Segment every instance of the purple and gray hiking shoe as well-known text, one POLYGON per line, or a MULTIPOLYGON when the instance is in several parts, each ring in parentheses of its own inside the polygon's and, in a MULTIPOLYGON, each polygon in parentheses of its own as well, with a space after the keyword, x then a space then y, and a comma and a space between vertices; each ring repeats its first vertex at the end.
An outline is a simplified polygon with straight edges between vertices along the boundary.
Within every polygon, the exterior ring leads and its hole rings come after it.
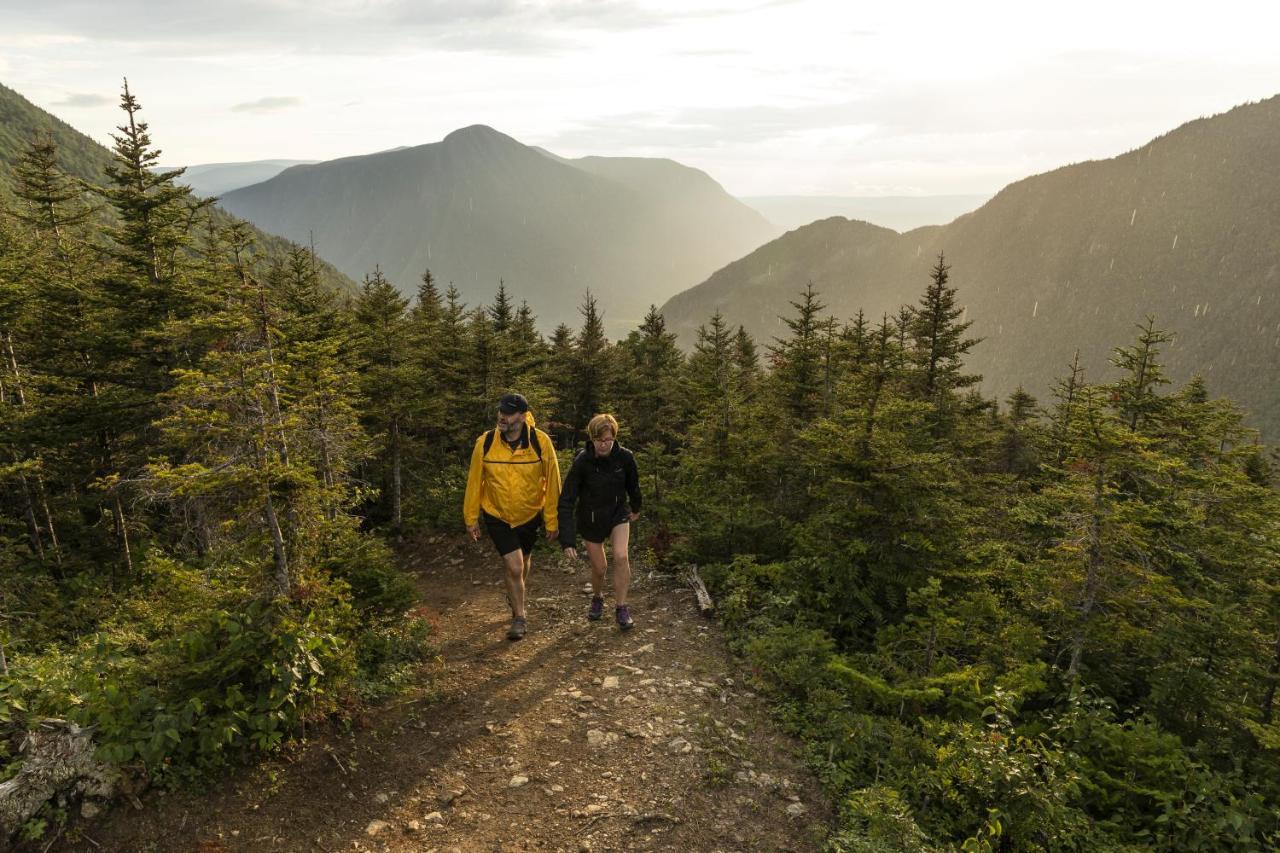
POLYGON ((616 620, 620 629, 624 631, 631 629, 635 624, 629 612, 628 606, 624 604, 616 607, 615 612, 616 620))
POLYGON ((601 619, 603 615, 604 605, 604 600, 602 596, 593 596, 588 615, 588 620, 596 621, 601 619))
POLYGON ((525 617, 514 617, 507 634, 508 641, 517 641, 523 639, 526 633, 527 627, 527 623, 525 617))

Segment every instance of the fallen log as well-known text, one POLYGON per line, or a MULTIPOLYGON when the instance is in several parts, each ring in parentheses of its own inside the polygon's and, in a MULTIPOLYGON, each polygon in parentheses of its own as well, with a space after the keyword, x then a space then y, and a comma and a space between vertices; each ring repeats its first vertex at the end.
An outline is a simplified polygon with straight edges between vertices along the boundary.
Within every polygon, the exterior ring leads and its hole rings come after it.
POLYGON ((92 731, 67 721, 55 719, 44 719, 24 735, 20 750, 23 762, 16 776, 0 784, 0 841, 16 832, 47 802, 59 795, 71 793, 86 797, 106 799, 111 796, 119 777, 117 771, 95 759, 92 731))
POLYGON ((700 577, 697 566, 688 566, 685 575, 685 580, 693 589, 696 598, 699 611, 703 616, 711 616, 714 612, 714 603, 704 583, 700 577))

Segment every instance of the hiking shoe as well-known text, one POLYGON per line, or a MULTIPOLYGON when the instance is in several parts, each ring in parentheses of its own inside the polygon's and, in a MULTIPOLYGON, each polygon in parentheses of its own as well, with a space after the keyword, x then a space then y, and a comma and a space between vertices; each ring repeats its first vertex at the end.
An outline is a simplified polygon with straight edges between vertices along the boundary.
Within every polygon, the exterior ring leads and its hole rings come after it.
POLYGON ((523 617, 517 617, 512 620, 511 625, 507 633, 507 639, 511 641, 516 641, 524 638, 526 631, 526 619, 523 617))
POLYGON ((597 595, 592 598, 588 615, 588 620, 596 621, 602 619, 604 608, 604 601, 603 597, 597 595))
POLYGON ((616 621, 620 629, 624 631, 631 629, 634 624, 627 605, 621 605, 615 608, 616 621))

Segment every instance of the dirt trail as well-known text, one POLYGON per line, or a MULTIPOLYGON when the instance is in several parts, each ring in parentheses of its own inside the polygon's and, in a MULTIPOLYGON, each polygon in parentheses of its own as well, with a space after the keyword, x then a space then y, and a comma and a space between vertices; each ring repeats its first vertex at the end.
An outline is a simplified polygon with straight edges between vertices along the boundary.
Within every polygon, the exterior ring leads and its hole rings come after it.
POLYGON ((438 614, 440 660, 428 667, 423 688, 365 716, 349 735, 325 734, 261 768, 245 772, 203 794, 147 794, 141 811, 125 806, 81 827, 87 839, 60 849, 83 851, 343 851, 672 850, 683 851, 816 850, 830 822, 830 808, 797 756, 797 745, 772 727, 764 702, 747 689, 714 624, 697 615, 690 590, 638 571, 631 597, 636 629, 623 634, 610 619, 587 622, 586 564, 567 566, 540 549, 531 576, 528 638, 513 644, 504 639, 508 615, 496 557, 486 543, 437 539, 408 561, 421 583, 427 606, 438 614))

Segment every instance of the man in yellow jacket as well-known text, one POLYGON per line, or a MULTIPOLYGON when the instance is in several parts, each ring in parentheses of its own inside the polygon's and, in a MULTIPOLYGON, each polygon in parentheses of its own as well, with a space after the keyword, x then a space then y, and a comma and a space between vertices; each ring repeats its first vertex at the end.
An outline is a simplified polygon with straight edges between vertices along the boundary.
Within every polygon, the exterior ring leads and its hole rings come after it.
POLYGON ((541 525, 545 522, 547 539, 554 539, 558 533, 557 506, 561 484, 557 454, 551 438, 536 427, 527 402, 520 394, 506 394, 498 403, 497 427, 477 437, 472 453, 463 507, 465 525, 473 540, 479 540, 482 523, 504 561, 506 586, 513 617, 507 638, 514 641, 523 638, 526 632, 525 585, 531 565, 531 553, 541 525))

